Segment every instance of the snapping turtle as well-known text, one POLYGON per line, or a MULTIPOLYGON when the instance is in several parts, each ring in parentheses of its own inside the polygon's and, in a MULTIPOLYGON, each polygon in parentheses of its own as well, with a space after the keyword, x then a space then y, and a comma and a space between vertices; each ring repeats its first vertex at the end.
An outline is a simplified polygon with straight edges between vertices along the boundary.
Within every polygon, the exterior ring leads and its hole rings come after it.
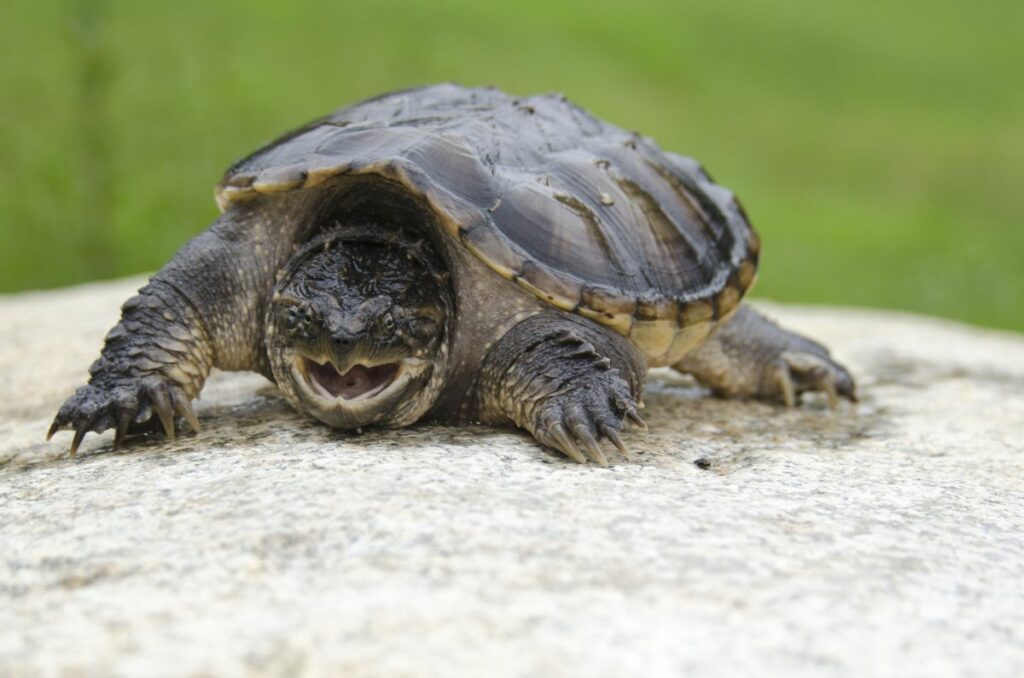
POLYGON ((110 331, 89 380, 62 405, 49 432, 73 428, 72 454, 88 431, 115 429, 115 446, 129 433, 159 425, 173 438, 176 415, 199 428, 191 404, 212 368, 257 371, 276 383, 290 405, 334 427, 403 427, 421 419, 515 425, 578 462, 607 463, 599 441, 606 439, 625 453, 621 432, 625 423, 644 424, 637 410, 648 366, 674 366, 722 395, 770 397, 792 404, 802 390, 854 397, 854 381, 822 345, 780 328, 739 302, 754 280, 761 245, 737 199, 691 158, 662 151, 650 140, 601 121, 556 94, 518 99, 494 89, 446 84, 388 94, 351 106, 281 137, 230 167, 215 192, 223 214, 123 305, 121 321, 110 331))

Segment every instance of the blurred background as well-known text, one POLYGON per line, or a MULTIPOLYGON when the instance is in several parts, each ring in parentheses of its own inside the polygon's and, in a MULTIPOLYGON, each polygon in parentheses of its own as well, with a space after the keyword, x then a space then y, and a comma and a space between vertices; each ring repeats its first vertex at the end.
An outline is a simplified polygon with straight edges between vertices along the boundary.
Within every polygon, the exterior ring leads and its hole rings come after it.
POLYGON ((600 117, 655 138, 662 147, 700 158, 716 179, 738 192, 766 246, 756 296, 789 301, 888 307, 936 314, 991 326, 1024 330, 1024 3, 1014 0, 980 2, 833 0, 634 1, 466 0, 337 2, 249 0, 245 2, 90 0, 3 0, 0 20, 0 292, 60 286, 156 269, 217 215, 211 188, 230 163, 283 131, 348 103, 389 90, 444 80, 494 85, 520 95, 559 90, 600 117))

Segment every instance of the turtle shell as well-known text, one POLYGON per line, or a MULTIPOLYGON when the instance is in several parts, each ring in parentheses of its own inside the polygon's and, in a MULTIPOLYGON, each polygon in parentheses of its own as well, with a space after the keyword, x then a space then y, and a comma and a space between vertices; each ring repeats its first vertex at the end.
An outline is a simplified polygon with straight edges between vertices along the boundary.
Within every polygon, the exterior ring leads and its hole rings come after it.
POLYGON ((251 197, 314 186, 341 175, 378 175, 397 182, 429 206, 443 229, 498 273, 553 306, 588 317, 630 338, 653 364, 673 364, 734 311, 755 277, 760 244, 737 199, 726 189, 715 184, 695 160, 661 150, 653 141, 600 120, 556 94, 517 99, 493 88, 469 88, 444 84, 383 95, 338 111, 278 139, 231 167, 215 191, 221 210, 251 197))

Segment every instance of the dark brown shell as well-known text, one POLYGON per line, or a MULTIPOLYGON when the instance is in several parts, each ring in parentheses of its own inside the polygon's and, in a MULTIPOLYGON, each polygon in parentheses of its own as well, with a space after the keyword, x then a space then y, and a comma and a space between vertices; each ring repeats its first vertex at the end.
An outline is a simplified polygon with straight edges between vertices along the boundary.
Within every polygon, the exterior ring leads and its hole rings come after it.
POLYGON ((715 324, 733 312, 755 276, 760 243, 732 192, 713 183, 695 160, 663 151, 652 141, 597 119, 557 94, 518 99, 492 88, 471 89, 445 84, 384 95, 339 111, 279 139, 231 167, 216 190, 221 209, 249 197, 313 186, 338 175, 376 174, 398 181, 429 204, 445 229, 494 270, 554 306, 579 313, 630 337, 654 364, 670 364, 706 337, 715 324))

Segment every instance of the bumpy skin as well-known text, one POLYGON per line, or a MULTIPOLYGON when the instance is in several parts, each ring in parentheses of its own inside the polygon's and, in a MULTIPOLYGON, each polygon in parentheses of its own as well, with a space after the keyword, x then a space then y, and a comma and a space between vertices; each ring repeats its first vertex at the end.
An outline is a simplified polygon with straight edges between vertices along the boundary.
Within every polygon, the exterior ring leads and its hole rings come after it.
POLYGON ((820 344, 800 335, 787 331, 747 306, 741 306, 737 313, 706 342, 672 367, 679 371, 691 374, 718 395, 729 397, 755 397, 781 400, 792 408, 802 392, 819 391, 827 394, 831 406, 835 407, 839 396, 856 401, 854 380, 846 369, 832 359, 828 350, 820 344))
POLYGON ((608 439, 624 454, 626 449, 619 434, 627 420, 641 426, 645 425, 637 412, 637 402, 642 392, 646 368, 640 356, 626 340, 587 321, 564 314, 544 313, 531 317, 515 326, 492 348, 481 370, 475 398, 481 421, 501 425, 513 424, 530 431, 539 442, 562 452, 577 462, 585 462, 584 453, 597 463, 605 465, 607 461, 597 442, 603 438, 608 439))
POLYGON ((417 421, 432 404, 443 381, 447 355, 445 332, 451 304, 446 275, 431 248, 422 240, 381 239, 378 228, 363 226, 333 228, 304 247, 291 261, 275 287, 268 315, 265 343, 275 380, 287 400, 297 409, 337 428, 353 429, 371 425, 401 427, 417 421), (379 397, 351 400, 374 390, 379 397))
POLYGON ((183 415, 197 430, 198 424, 189 402, 198 394, 213 362, 211 341, 198 315, 178 291, 163 280, 155 279, 124 305, 122 321, 108 333, 104 351, 90 369, 90 384, 79 389, 60 410, 50 431, 50 436, 60 427, 70 425, 76 429, 71 452, 76 450, 85 432, 116 428, 115 444, 119 444, 129 430, 143 424, 156 413, 168 436, 174 436, 173 415, 183 415))
POLYGON ((197 397, 211 369, 250 370, 270 374, 263 347, 262 321, 275 273, 291 249, 267 236, 266 224, 273 222, 274 211, 236 210, 218 220, 211 229, 192 240, 132 298, 122 306, 122 319, 108 334, 99 359, 91 366, 89 384, 78 389, 58 411, 48 435, 66 427, 76 430, 71 449, 74 453, 85 434, 115 428, 115 442, 119 444, 127 433, 148 430, 146 423, 156 416, 169 438, 174 436, 174 415, 182 415, 195 430, 199 425, 188 403, 197 397))

